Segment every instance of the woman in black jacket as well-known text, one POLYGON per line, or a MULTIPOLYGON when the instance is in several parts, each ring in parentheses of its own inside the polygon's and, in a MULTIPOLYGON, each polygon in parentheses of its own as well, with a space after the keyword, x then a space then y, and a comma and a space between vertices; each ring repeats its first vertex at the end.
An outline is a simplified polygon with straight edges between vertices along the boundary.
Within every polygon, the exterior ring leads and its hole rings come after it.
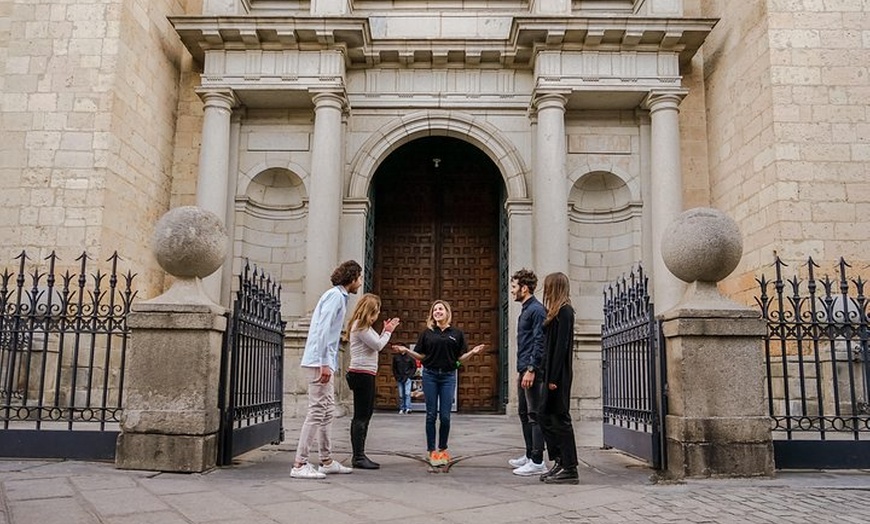
POLYGON ((547 472, 541 475, 541 480, 549 484, 579 484, 578 465, 575 439, 570 411, 570 402, 573 374, 573 337, 574 311, 570 301, 570 285, 568 277, 563 273, 550 273, 544 280, 543 302, 547 312, 544 322, 544 381, 546 388, 543 403, 540 410, 540 422, 546 444, 555 460, 554 466, 547 472))

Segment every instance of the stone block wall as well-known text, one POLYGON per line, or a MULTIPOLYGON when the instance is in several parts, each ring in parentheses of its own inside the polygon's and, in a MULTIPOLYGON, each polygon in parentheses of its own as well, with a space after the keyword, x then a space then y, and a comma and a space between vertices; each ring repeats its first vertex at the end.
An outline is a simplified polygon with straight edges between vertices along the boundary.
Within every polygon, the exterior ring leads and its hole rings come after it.
POLYGON ((162 274, 148 251, 148 239, 154 223, 168 207, 178 86, 179 63, 184 51, 165 15, 184 13, 185 5, 181 0, 106 0, 86 3, 34 2, 3 2, 0 9, 8 22, 8 35, 0 44, 3 66, 0 114, 0 179, 2 218, 0 222, 0 243, 5 246, 0 259, 23 248, 41 257, 54 248, 70 266, 82 249, 105 259, 115 249, 126 259, 138 262, 139 286, 152 291, 162 286, 162 274))
POLYGON ((755 272, 772 261, 775 252, 785 259, 802 260, 809 256, 822 263, 844 256, 855 265, 867 259, 865 244, 870 195, 867 177, 870 172, 870 127, 867 123, 867 108, 870 103, 870 42, 865 35, 870 19, 870 5, 860 0, 832 2, 760 1, 738 2, 715 0, 702 3, 702 15, 723 18, 705 43, 705 68, 711 175, 711 204, 736 218, 745 236, 744 258, 734 275, 721 284, 725 292, 749 304, 754 293, 755 272))

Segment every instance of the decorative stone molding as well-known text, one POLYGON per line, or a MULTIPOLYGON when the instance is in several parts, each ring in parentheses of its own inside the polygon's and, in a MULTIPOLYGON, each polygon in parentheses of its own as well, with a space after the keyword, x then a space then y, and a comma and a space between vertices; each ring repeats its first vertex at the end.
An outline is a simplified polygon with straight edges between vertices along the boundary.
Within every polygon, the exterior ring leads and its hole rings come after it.
POLYGON ((376 16, 364 17, 227 16, 223 17, 179 16, 169 18, 186 47, 197 60, 203 62, 206 52, 218 50, 236 51, 341 50, 348 66, 376 66, 380 64, 446 66, 450 64, 473 66, 496 64, 504 67, 531 68, 540 50, 670 53, 678 56, 680 65, 690 61, 716 23, 713 19, 624 16, 565 17, 513 16, 507 32, 498 37, 482 36, 451 37, 443 34, 422 34, 418 37, 373 39, 371 26, 376 16))
POLYGON ((348 194, 349 198, 362 198, 366 197, 372 179, 379 164, 392 152, 401 145, 423 136, 454 136, 473 144, 489 156, 498 168, 505 182, 508 199, 524 199, 529 197, 526 185, 527 168, 515 146, 493 125, 470 114, 457 111, 432 110, 415 112, 393 120, 377 131, 359 148, 359 152, 351 163, 351 174, 348 194))

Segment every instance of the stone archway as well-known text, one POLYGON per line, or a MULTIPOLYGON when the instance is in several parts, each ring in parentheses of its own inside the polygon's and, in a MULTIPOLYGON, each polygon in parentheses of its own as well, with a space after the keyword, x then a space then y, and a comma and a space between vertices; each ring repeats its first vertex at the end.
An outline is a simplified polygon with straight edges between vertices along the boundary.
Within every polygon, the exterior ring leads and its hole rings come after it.
MULTIPOLYGON (((502 410, 504 400, 501 380, 506 370, 507 341, 504 335, 506 300, 505 264, 502 238, 504 218, 504 186, 498 168, 483 151, 466 141, 446 136, 427 136, 408 142, 393 151, 378 167, 371 188, 373 223, 370 233, 373 239, 370 265, 373 269, 372 291, 381 297, 383 315, 401 317, 402 323, 393 336, 395 342, 411 345, 426 327, 426 320, 432 300, 443 299, 450 303, 453 310, 453 325, 464 332, 469 347, 479 343, 487 344, 488 350, 464 363, 458 372, 457 409, 464 412, 493 412, 502 410)), ((377 407, 395 409, 396 393, 391 371, 391 354, 384 352, 377 381, 377 407)), ((417 390, 419 401, 415 409, 422 409, 422 391, 417 390)))

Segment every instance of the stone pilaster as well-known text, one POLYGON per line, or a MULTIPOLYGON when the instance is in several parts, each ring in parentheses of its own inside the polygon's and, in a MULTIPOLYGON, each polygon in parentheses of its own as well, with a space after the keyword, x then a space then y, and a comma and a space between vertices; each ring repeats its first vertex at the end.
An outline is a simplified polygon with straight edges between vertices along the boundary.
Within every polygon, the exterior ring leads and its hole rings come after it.
POLYGON ((662 259, 661 252, 662 235, 669 223, 683 211, 679 123, 679 104, 686 94, 683 90, 672 92, 651 92, 643 104, 650 112, 650 209, 651 226, 653 299, 657 311, 662 312, 666 311, 678 303, 685 290, 685 284, 669 272, 662 259))
POLYGON ((767 476, 773 474, 773 454, 770 425, 765 394, 765 368, 763 360, 763 337, 767 328, 756 311, 748 308, 717 309, 677 307, 665 314, 663 326, 667 359, 668 411, 665 424, 669 474, 675 478, 723 476, 767 476))
POLYGON ((215 467, 217 458, 217 438, 219 426, 218 394, 221 351, 226 322, 223 308, 201 304, 142 304, 135 305, 127 320, 132 332, 126 373, 125 406, 116 455, 116 467, 123 469, 135 469, 174 472, 202 472, 215 467))
POLYGON ((534 271, 541 276, 558 271, 568 273, 568 186, 566 169, 565 96, 558 94, 545 94, 536 99, 537 118, 534 160, 533 187, 534 202, 533 209, 533 221, 535 264, 534 271))
POLYGON ((308 187, 309 200, 308 215, 305 291, 306 312, 312 312, 322 292, 330 285, 329 277, 338 263, 339 234, 342 198, 342 155, 338 146, 343 143, 342 136, 342 113, 344 106, 344 98, 340 94, 332 92, 314 94, 315 113, 314 130, 312 139, 311 170, 308 187))

